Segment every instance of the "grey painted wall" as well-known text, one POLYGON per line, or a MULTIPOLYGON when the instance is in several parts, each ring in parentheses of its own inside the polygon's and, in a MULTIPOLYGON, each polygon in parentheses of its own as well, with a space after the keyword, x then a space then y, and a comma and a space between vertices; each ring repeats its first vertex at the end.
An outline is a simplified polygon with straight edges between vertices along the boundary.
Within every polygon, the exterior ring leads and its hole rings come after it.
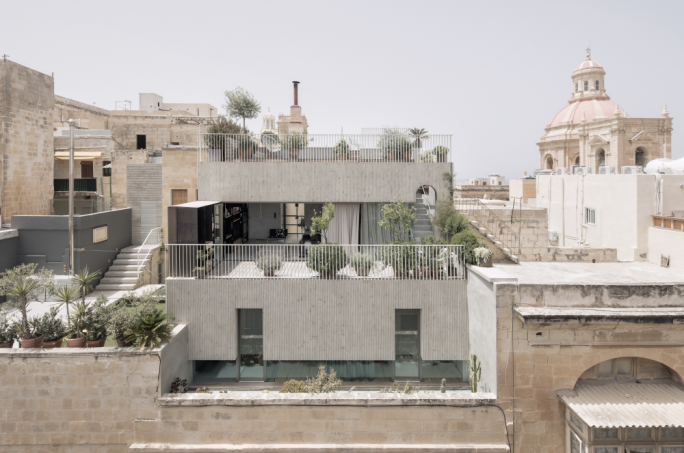
MULTIPOLYGON (((262 308, 264 312, 264 355, 267 360, 395 360, 395 309, 421 309, 421 353, 424 360, 465 360, 468 356, 468 327, 465 280, 391 280, 249 279, 190 279, 166 278, 167 310, 173 312, 179 322, 189 324, 189 359, 194 360, 235 360, 237 355, 237 310, 244 308, 262 308)), ((488 333, 495 337, 493 330, 488 333)))
POLYGON ((249 226, 249 239, 266 239, 269 235, 269 229, 277 229, 282 227, 281 207, 281 203, 252 203, 248 204, 249 226))
POLYGON ((160 385, 158 391, 159 396, 170 392, 171 383, 178 377, 182 380, 186 379, 189 384, 192 380, 192 364, 188 358, 188 326, 181 324, 175 327, 172 333, 172 338, 170 342, 162 345, 160 356, 160 385))
POLYGON ((497 395, 497 371, 496 367, 497 361, 497 319, 495 291, 494 284, 488 282, 474 272, 469 272, 467 289, 468 311, 469 341, 470 354, 475 354, 481 363, 481 379, 478 387, 486 388, 487 392, 497 395))
POLYGON ((135 244, 142 244, 149 233, 149 222, 146 228, 142 225, 141 210, 141 205, 145 202, 151 202, 154 207, 156 204, 156 223, 153 227, 160 227, 162 223, 162 164, 144 163, 127 164, 127 204, 132 210, 132 239, 135 244))
POLYGON ((0 273, 8 269, 12 268, 18 264, 17 254, 19 241, 18 236, 18 232, 15 230, 2 230, 0 233, 0 273))
POLYGON ((398 197, 401 201, 414 203, 416 191, 420 186, 427 184, 437 188, 439 200, 443 192, 442 173, 452 171, 452 163, 340 162, 200 162, 198 169, 198 181, 199 199, 236 202, 357 202, 386 202, 398 197))
MULTIPOLYGON (((79 271, 87 266, 90 271, 99 270, 103 276, 121 249, 131 245, 131 208, 126 209, 74 216, 74 240, 75 248, 85 248, 80 252, 75 252, 75 269, 79 271), (108 226, 108 237, 106 241, 93 244, 93 228, 108 226)), ((40 267, 51 269, 57 275, 64 275, 64 265, 68 263, 68 216, 12 216, 12 228, 19 230, 17 257, 18 263, 38 263, 40 267)), ((93 286, 99 283, 98 279, 93 286)))

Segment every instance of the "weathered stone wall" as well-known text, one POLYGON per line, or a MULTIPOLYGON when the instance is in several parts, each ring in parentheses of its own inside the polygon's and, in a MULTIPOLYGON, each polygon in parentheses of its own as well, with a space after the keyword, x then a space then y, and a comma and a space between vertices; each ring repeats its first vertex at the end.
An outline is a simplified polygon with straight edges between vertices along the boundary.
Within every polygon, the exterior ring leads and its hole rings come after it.
POLYGON ((479 199, 484 198, 502 200, 509 200, 509 186, 505 185, 499 186, 486 185, 488 186, 478 185, 455 184, 454 187, 455 190, 454 195, 455 198, 477 198, 479 199))
POLYGON ((146 163, 150 161, 146 150, 113 150, 111 153, 111 176, 112 209, 121 209, 127 207, 127 165, 130 163, 146 163))
POLYGON ((108 110, 104 109, 60 96, 55 95, 54 100, 55 106, 53 118, 53 126, 56 128, 69 127, 68 119, 76 119, 76 125, 84 129, 110 129, 110 124, 111 114, 108 110))
POLYGON ((672 285, 622 285, 614 286, 592 285, 521 285, 510 283, 496 283, 498 400, 506 411, 508 420, 514 422, 515 448, 516 452, 565 453, 564 409, 555 392, 560 389, 573 389, 578 378, 589 368, 603 361, 620 357, 635 357, 660 362, 673 370, 675 380, 684 375, 684 346, 653 346, 660 342, 684 343, 684 331, 676 324, 524 324, 514 311, 514 306, 617 307, 676 305, 684 293, 684 287, 672 285))
POLYGON ((49 215, 49 202, 53 194, 53 164, 54 166, 52 121, 54 106, 54 81, 52 77, 7 60, 1 60, 0 65, 0 152, 0 203, 3 218, 9 221, 12 215, 49 215))
MULTIPOLYGON (((168 232, 168 208, 171 204, 171 189, 187 189, 187 202, 197 201, 198 176, 197 169, 197 149, 187 148, 185 149, 164 149, 163 154, 162 187, 162 222, 165 232, 168 232)), ((214 200, 217 201, 231 201, 229 200, 214 200)))
POLYGON ((123 114, 114 110, 112 118, 112 135, 118 144, 118 149, 137 149, 137 135, 146 135, 146 150, 160 150, 168 144, 177 143, 182 146, 197 146, 198 133, 206 131, 204 125, 192 124, 179 124, 178 119, 170 115, 186 115, 188 112, 159 112, 164 114, 155 115, 138 111, 129 111, 123 114))

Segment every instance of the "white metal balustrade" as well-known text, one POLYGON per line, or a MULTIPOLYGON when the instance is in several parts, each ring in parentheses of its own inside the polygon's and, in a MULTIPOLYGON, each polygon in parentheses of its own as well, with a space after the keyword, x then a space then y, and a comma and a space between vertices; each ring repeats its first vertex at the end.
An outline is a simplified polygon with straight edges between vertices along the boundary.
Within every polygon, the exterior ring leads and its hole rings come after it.
POLYGON ((206 245, 167 245, 166 278, 213 279, 217 278, 240 279, 377 279, 381 280, 400 279, 445 280, 451 279, 460 280, 465 279, 465 264, 462 245, 390 245, 284 244, 206 245))
POLYGON ((402 132, 390 130, 383 134, 370 135, 356 134, 226 134, 204 133, 198 134, 199 162, 395 162, 418 163, 451 162, 451 135, 431 135, 418 139, 402 132))

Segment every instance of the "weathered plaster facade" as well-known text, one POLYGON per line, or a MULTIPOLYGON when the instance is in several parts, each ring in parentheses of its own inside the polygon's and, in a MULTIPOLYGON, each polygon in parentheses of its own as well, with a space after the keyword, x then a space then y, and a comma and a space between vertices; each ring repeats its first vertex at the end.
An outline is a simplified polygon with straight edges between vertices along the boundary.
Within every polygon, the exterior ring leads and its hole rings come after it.
MULTIPOLYGON (((197 149, 193 147, 175 147, 163 149, 162 176, 162 223, 164 231, 168 231, 168 207, 172 202, 172 190, 175 189, 187 190, 187 202, 197 201, 198 180, 197 159, 197 149)), ((202 200, 211 200, 215 198, 216 194, 208 194, 208 198, 202 200)))

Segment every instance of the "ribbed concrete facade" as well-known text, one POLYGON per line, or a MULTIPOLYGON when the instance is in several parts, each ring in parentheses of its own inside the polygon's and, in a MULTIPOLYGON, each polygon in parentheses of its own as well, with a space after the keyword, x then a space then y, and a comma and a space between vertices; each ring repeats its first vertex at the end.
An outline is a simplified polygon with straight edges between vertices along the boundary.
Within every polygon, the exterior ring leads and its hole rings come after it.
POLYGON ((134 244, 142 244, 151 228, 162 226, 162 164, 127 164, 127 205, 132 208, 132 239, 134 244))
POLYGON ((187 279, 167 278, 167 310, 177 317, 176 322, 187 323, 189 330, 189 360, 235 360, 237 355, 237 310, 245 308, 262 308, 264 317, 264 357, 268 360, 395 360, 395 309, 421 309, 421 355, 424 360, 468 360, 468 329, 466 295, 467 280, 343 280, 295 279, 286 280, 250 279, 187 279))
POLYGON ((452 163, 355 162, 200 162, 198 170, 199 200, 206 200, 240 202, 352 202, 356 203, 373 202, 386 202, 398 198, 404 202, 414 203, 416 190, 423 185, 430 185, 437 190, 439 201, 444 195, 443 173, 452 171, 452 163))

